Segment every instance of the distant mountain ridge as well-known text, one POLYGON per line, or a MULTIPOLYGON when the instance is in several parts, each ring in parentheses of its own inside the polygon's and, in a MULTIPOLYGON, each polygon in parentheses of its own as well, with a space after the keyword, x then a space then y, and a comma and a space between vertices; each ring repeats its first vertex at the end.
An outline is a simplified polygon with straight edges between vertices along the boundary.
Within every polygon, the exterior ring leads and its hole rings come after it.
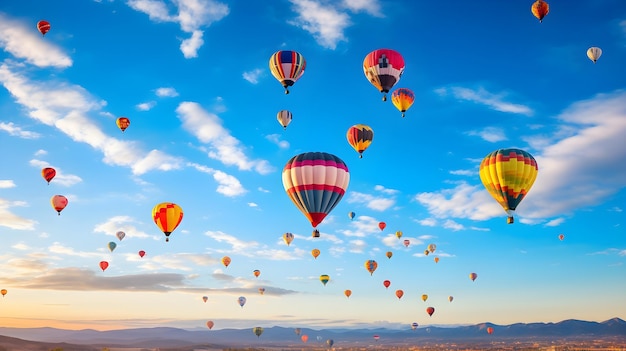
MULTIPOLYGON (((301 328, 301 335, 309 335, 309 344, 332 339, 337 343, 359 343, 365 341, 370 342, 373 335, 379 335, 381 343, 411 343, 441 340, 473 340, 493 338, 512 340, 517 339, 567 338, 574 339, 615 337, 626 340, 626 321, 619 318, 613 318, 603 322, 593 322, 570 319, 555 323, 519 323, 508 325, 499 325, 488 322, 469 326, 449 327, 419 327, 415 330, 394 330, 381 328, 367 329, 320 329, 301 328), (493 327, 493 334, 488 336, 487 327, 493 327)), ((260 337, 253 335, 252 329, 192 330, 163 327, 99 331, 90 329, 78 330, 68 330, 52 328, 12 328, 0 327, 0 335, 25 340, 50 343, 67 343, 83 345, 99 345, 113 347, 181 347, 193 345, 212 345, 218 349, 230 346, 271 345, 302 345, 300 337, 294 332, 295 328, 278 327, 266 327, 260 337)))

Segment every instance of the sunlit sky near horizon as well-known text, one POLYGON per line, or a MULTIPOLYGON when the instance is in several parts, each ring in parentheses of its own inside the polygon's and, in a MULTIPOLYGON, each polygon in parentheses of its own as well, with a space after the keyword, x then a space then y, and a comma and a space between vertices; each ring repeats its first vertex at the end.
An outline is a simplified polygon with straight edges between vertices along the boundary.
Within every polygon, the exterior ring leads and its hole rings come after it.
POLYGON ((541 24, 530 12, 531 1, 276 0, 272 1, 157 0, 41 1, 4 1, 0 6, 0 140, 4 166, 0 168, 1 289, 9 291, 0 301, 1 326, 109 329, 166 326, 201 329, 211 319, 216 329, 281 326, 289 327, 408 328, 415 321, 421 326, 483 323, 556 322, 566 319, 602 321, 615 317, 626 319, 626 83, 626 3, 622 0, 549 0, 550 11, 541 24), (291 157, 310 150, 335 154, 347 164, 351 179, 344 198, 319 227, 320 238, 311 237, 312 226, 289 199, 282 185, 281 171, 291 157), (506 213, 483 187, 477 171, 481 160, 493 150, 512 147, 529 151, 538 162, 539 172, 531 191, 518 207, 514 224, 506 224, 506 213), (410 88, 417 98, 404 117, 363 75, 363 57, 378 48, 394 49, 403 55, 407 67, 395 88, 410 88), (278 50, 297 50, 307 59, 306 71, 287 94, 268 68, 268 58, 278 50), (151 218, 152 208, 163 201, 181 205, 185 216, 168 243, 151 218), (348 127, 361 123, 373 128, 374 140, 361 159, 345 138, 348 127), (70 201, 60 215, 50 206, 50 198, 59 193, 70 201), (294 119, 285 130, 275 119, 279 110, 291 110, 294 119), (54 167, 58 173, 48 186, 40 174, 43 167, 54 167), (585 54, 591 45, 604 51, 595 65, 585 54), (131 125, 122 133, 114 123, 119 116, 129 117, 131 125), (52 23, 45 37, 35 28, 40 19, 52 23), (373 258, 379 267, 371 276, 363 264, 373 258), (296 238, 287 246, 281 237, 290 231, 296 238), (227 254, 233 261, 227 268, 219 261, 227 254), (430 243, 438 245, 435 253, 423 254, 430 243), (331 276, 325 287, 318 279, 322 273, 331 276), (103 259, 111 264, 104 272, 98 266, 103 259), (248 299, 242 308, 236 301, 241 295, 248 299), (320 257, 313 259, 311 249, 320 249, 320 257), (119 230, 127 235, 120 241, 115 235, 119 230), (118 244, 111 253, 106 244, 118 244))

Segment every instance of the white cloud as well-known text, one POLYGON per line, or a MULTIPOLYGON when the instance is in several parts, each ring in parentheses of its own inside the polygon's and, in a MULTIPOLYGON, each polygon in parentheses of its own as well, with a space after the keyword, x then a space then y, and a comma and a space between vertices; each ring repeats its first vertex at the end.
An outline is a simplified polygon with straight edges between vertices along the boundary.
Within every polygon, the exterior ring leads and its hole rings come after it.
POLYGON ((136 105, 136 108, 141 111, 148 111, 154 107, 155 105, 156 107, 156 102, 154 101, 151 101, 142 103, 136 105))
POLYGON ((0 227, 4 227, 12 229, 21 230, 34 230, 34 227, 37 222, 33 220, 24 218, 17 215, 11 212, 10 208, 14 206, 21 206, 21 203, 11 202, 7 200, 0 198, 0 227))
POLYGON ((0 189, 5 189, 12 188, 16 187, 16 186, 13 180, 0 180, 0 189))
POLYGON ((121 215, 119 216, 115 216, 109 219, 102 223, 97 224, 94 228, 94 233, 103 233, 110 236, 115 237, 118 231, 123 231, 126 235, 124 238, 124 240, 135 238, 151 238, 156 240, 160 239, 160 236, 151 235, 142 231, 138 230, 132 223, 136 222, 133 218, 126 216, 121 215))
POLYGON ((349 18, 348 14, 342 12, 338 9, 329 4, 324 4, 315 0, 289 0, 294 6, 294 11, 298 14, 295 20, 290 20, 289 23, 305 30, 312 34, 320 45, 326 48, 335 49, 339 41, 346 41, 344 34, 344 30, 351 24, 349 18))
POLYGON ((481 130, 471 131, 466 134, 473 136, 478 136, 484 140, 493 143, 502 141, 507 140, 504 130, 501 128, 491 127, 487 127, 481 130))
POLYGON ((545 225, 545 226, 550 227, 554 227, 558 226, 563 223, 565 222, 565 218, 561 217, 548 221, 545 225))
POLYGON ((0 130, 6 131, 10 135, 19 137, 25 139, 36 139, 42 136, 38 133, 24 130, 11 122, 6 123, 4 122, 0 122, 0 130))
POLYGON ((439 88, 434 91, 443 97, 449 93, 457 99, 484 105, 491 109, 502 112, 531 116, 535 113, 530 107, 505 101, 507 94, 503 93, 498 94, 494 94, 481 87, 477 89, 473 89, 464 87, 456 86, 457 87, 439 88))
POLYGON ((368 208, 373 210, 382 212, 392 207, 396 203, 395 199, 390 198, 376 197, 374 195, 350 191, 346 200, 349 203, 353 203, 364 204, 368 208))
POLYGON ((157 89, 156 88, 155 94, 159 97, 175 97, 179 95, 177 91, 173 88, 169 87, 162 87, 157 89))
POLYGON ((217 192, 229 197, 238 196, 243 194, 247 192, 247 191, 241 184, 238 179, 221 171, 216 170, 212 168, 201 165, 194 163, 189 163, 188 165, 203 173, 211 174, 216 182, 218 183, 217 192))
POLYGON ((351 237, 364 237, 381 232, 379 226, 378 226, 380 221, 372 217, 361 215, 363 216, 358 216, 353 220, 349 224, 351 229, 347 229, 339 231, 344 235, 351 237))
POLYGON ((72 66, 72 60, 57 46, 50 41, 43 38, 37 31, 33 30, 33 25, 22 22, 8 17, 4 14, 0 13, 0 46, 7 52, 19 59, 23 59, 29 63, 39 67, 51 67, 64 68, 72 66))
POLYGON ((264 71, 264 70, 258 68, 254 69, 255 70, 244 72, 242 76, 245 80, 253 84, 257 84, 264 71))
POLYGON ((198 56, 197 52, 200 47, 204 44, 203 36, 203 32, 199 30, 195 30, 190 38, 182 40, 180 47, 180 49, 183 54, 185 58, 194 58, 198 56))
POLYGON ((385 188, 385 187, 381 185, 377 185, 373 188, 377 191, 379 191, 389 195, 394 195, 399 193, 399 191, 394 189, 385 188))
POLYGON ((343 6, 353 12, 357 12, 364 11, 369 14, 373 16, 379 17, 383 17, 381 12, 381 8, 378 0, 343 0, 343 6))
POLYGON ((205 111, 199 104, 192 102, 182 102, 176 110, 179 118, 183 124, 183 128, 204 143, 209 144, 209 148, 208 156, 221 162, 226 165, 232 165, 236 166, 241 170, 254 170, 261 174, 268 174, 274 170, 266 160, 250 160, 244 153, 245 149, 242 143, 237 139, 230 135, 229 131, 222 126, 222 120, 216 115, 205 111))
POLYGON ((281 136, 280 134, 271 134, 266 136, 266 139, 279 146, 279 148, 284 149, 288 149, 290 145, 288 141, 282 140, 280 140, 281 136))

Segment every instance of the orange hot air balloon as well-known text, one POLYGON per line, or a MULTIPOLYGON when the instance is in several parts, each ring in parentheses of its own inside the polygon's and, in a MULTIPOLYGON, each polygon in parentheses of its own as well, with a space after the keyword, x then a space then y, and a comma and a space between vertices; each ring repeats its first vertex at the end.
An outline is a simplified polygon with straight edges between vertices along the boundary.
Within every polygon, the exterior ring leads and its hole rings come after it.
POLYGON ((321 253, 319 249, 313 249, 311 252, 312 256, 316 259, 320 254, 321 253))
POLYGON ((564 236, 565 238, 564 234, 561 234, 558 236, 559 240, 562 240, 560 241, 564 240, 564 236))
POLYGON ((221 260, 222 264, 226 267, 228 267, 229 266, 231 262, 231 258, 228 256, 224 256, 221 260))
POLYGON ((399 88, 394 91, 391 98, 394 106, 402 113, 402 117, 405 117, 405 113, 412 105, 415 99, 415 95, 410 89, 404 88, 399 88))
POLYGON ((214 325, 214 322, 212 321, 207 321, 207 323, 206 324, 209 329, 212 329, 214 325))
POLYGON ((49 22, 45 20, 41 20, 37 22, 37 28, 42 35, 43 37, 51 28, 51 26, 49 22))
POLYGON ((424 302, 428 299, 428 295, 427 294, 423 294, 421 297, 424 302))
POLYGON ((359 153, 359 158, 362 158, 364 152, 371 144, 373 140, 373 132, 372 128, 364 124, 357 124, 350 127, 347 132, 346 137, 350 145, 355 151, 359 153))
POLYGON ((398 289, 397 291, 396 289, 395 295, 399 298, 397 299, 401 299, 404 294, 403 290, 398 289))
POLYGON ((389 280, 385 280, 384 279, 383 284, 385 287, 386 288, 388 288, 390 286, 391 282, 389 280))
POLYGON ((387 251, 386 254, 387 258, 391 259, 390 258, 394 255, 393 254, 391 251, 387 251))
POLYGON ((386 227, 386 223, 384 222, 379 222, 378 226, 381 231, 383 231, 386 227))
POLYGON ((435 310, 435 308, 433 307, 428 307, 426 310, 426 312, 430 315, 428 316, 432 316, 434 314, 435 310))
POLYGON ((1 293, 3 297, 8 293, 8 290, 6 289, 1 289, 0 291, 0 295, 1 293))
POLYGON ((50 167, 46 167, 41 170, 42 177, 47 181, 48 185, 52 179, 56 176, 56 171, 54 168, 50 167))
POLYGON ((548 14, 549 10, 549 6, 547 2, 542 0, 537 0, 532 4, 531 9, 532 14, 538 19, 539 19, 540 23, 541 23, 544 17, 548 14))
POLYGON ((143 258, 145 255, 146 254, 144 250, 140 250, 138 253, 141 258, 143 258))
POLYGON ((308 341, 308 336, 306 335, 302 335, 301 338, 302 342, 305 343, 308 341))
POLYGON ((58 215, 60 215, 61 211, 66 207, 68 203, 68 199, 64 196, 60 195, 54 195, 51 199, 51 204, 54 209, 58 212, 58 215))
POLYGON ((438 263, 440 259, 438 258, 440 257, 435 257, 434 260, 435 263, 438 263))
POLYGON ((168 242, 170 234, 174 231, 183 219, 183 212, 181 207, 176 204, 169 202, 165 202, 157 205, 153 208, 152 213, 152 217, 155 223, 161 230, 165 234, 166 238, 166 242, 168 242))
POLYGON ((116 124, 121 131, 123 132, 127 129, 130 124, 130 122, 129 118, 125 117, 120 117, 116 119, 116 124))
POLYGON ((99 265, 103 272, 108 268, 109 264, 107 261, 101 261, 99 264, 99 265))
POLYGON ((475 280, 477 277, 477 273, 471 273, 470 272, 469 277, 472 281, 476 281, 475 280))
POLYGON ((487 329, 487 333, 489 334, 493 334, 494 328, 492 327, 488 327, 487 329))
POLYGON ((348 289, 344 291, 345 296, 349 298, 351 296, 352 292, 352 291, 348 289))
POLYGON ((259 271, 261 270, 254 270, 253 272, 254 276, 258 278, 259 277, 261 272, 259 271))
POLYGON ((367 260, 364 265, 368 272, 370 272, 371 275, 373 275, 373 273, 377 268, 377 262, 374 260, 367 260))

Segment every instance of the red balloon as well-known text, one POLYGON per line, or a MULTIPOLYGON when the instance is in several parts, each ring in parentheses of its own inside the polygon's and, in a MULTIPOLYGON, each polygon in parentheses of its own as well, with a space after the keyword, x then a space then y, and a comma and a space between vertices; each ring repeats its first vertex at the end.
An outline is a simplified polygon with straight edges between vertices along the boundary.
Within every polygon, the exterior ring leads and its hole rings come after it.
POLYGON ((141 250, 138 252, 139 256, 143 258, 145 254, 145 251, 141 250))
POLYGON ((399 290, 401 289, 397 290, 396 289, 395 295, 399 298, 397 299, 401 299, 404 294, 403 290, 399 290))
POLYGON ((430 315, 428 316, 432 316, 433 315, 435 311, 434 307, 428 307, 426 310, 426 312, 430 315))
POLYGON ((389 280, 385 280, 383 283, 383 285, 386 287, 384 288, 388 288, 390 286, 391 282, 389 280))
POLYGON ((378 225, 381 231, 385 229, 386 227, 386 223, 384 222, 379 222, 379 224, 378 225))
POLYGON ((51 204, 54 209, 58 212, 58 215, 60 215, 61 211, 66 207, 68 203, 68 199, 65 197, 61 195, 54 195, 51 199, 51 204))
POLYGON ((42 176, 48 183, 49 184, 52 179, 56 176, 56 171, 54 168, 50 167, 46 167, 41 170, 42 176))
POLYGON ((108 268, 109 264, 107 261, 101 261, 99 264, 99 265, 103 272, 104 271, 108 268))
POLYGON ((41 34, 44 35, 50 30, 51 26, 49 22, 44 20, 40 20, 37 24, 37 27, 41 34))

